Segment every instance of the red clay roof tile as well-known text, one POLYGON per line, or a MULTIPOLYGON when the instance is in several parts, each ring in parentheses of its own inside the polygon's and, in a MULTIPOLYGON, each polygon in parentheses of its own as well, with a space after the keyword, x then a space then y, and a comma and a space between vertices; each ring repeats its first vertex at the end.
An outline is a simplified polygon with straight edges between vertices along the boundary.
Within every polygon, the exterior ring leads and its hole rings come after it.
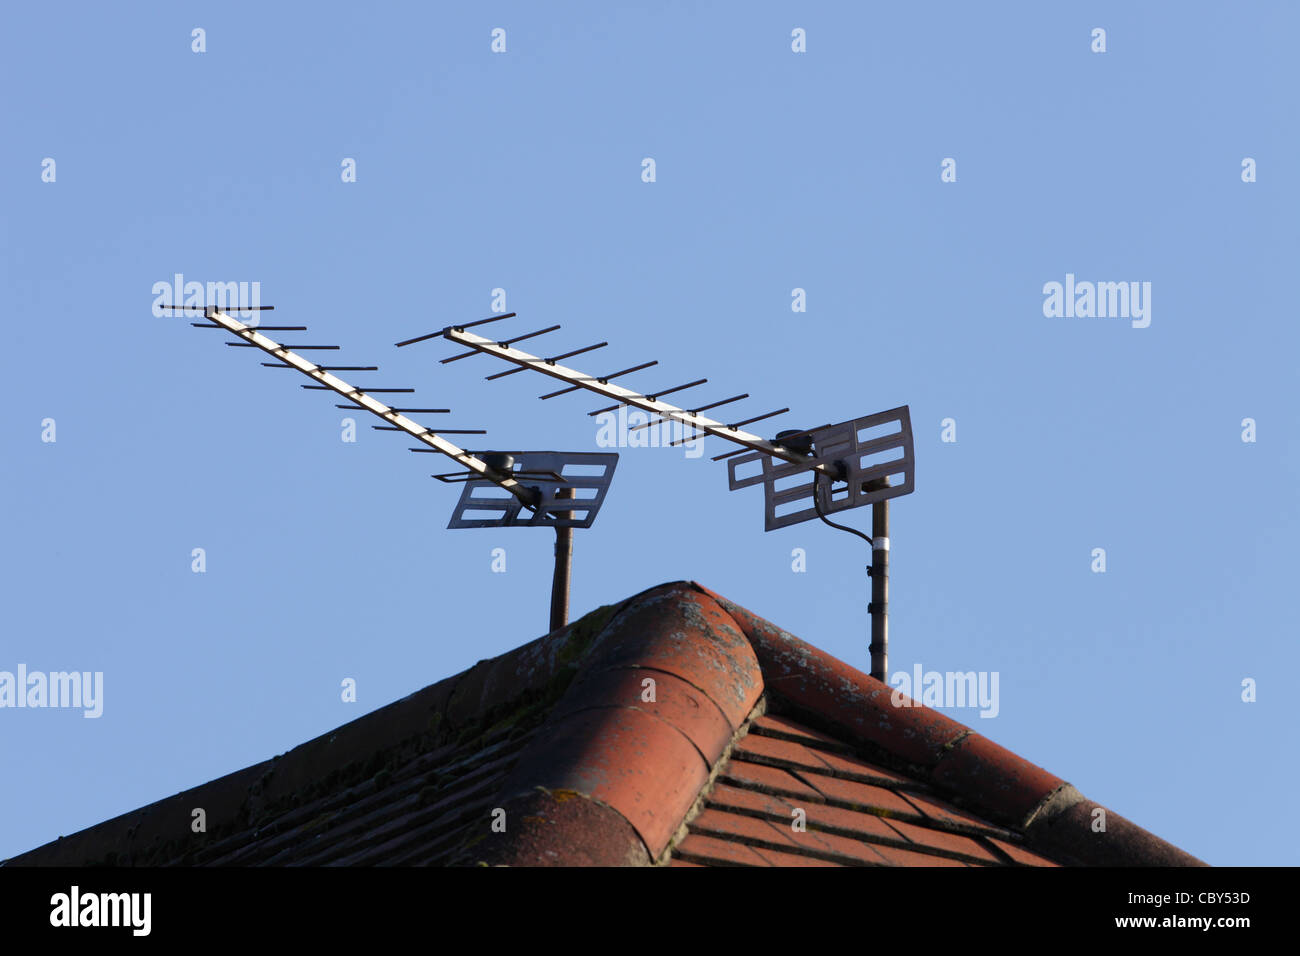
POLYGON ((890 846, 880 846, 875 848, 889 864, 895 866, 920 867, 932 866, 957 867, 971 865, 949 857, 917 852, 890 846))
POLYGON ((660 671, 643 668, 620 668, 598 671, 574 686, 574 693, 557 705, 553 720, 596 706, 616 706, 637 710, 668 723, 688 738, 709 765, 716 761, 732 738, 736 730, 716 703, 692 685, 673 675, 660 671))
POLYGON ((701 588, 734 618, 753 646, 767 687, 797 707, 817 713, 854 733, 858 738, 915 765, 932 766, 944 755, 945 747, 968 732, 967 728, 926 707, 895 707, 891 702, 894 691, 888 686, 827 655, 706 588, 701 588))
MULTIPOLYGON (((709 768, 689 738, 666 722, 637 710, 607 707, 574 713, 547 726, 542 744, 522 757, 504 788, 502 805, 509 814, 511 800, 538 787, 574 792, 583 798, 610 807, 631 823, 646 845, 652 858, 658 858, 708 778, 709 768)), ((556 838, 563 841, 567 834, 557 833, 556 838)))
POLYGON ((814 751, 802 744, 787 740, 760 736, 755 733, 751 732, 737 742, 733 750, 733 758, 774 766, 789 770, 802 769, 825 773, 830 771, 830 765, 814 751))
POLYGON ((891 788, 914 788, 918 785, 915 779, 893 772, 860 758, 822 751, 817 754, 828 766, 835 775, 891 788))
POLYGON ((912 791, 899 793, 901 797, 909 803, 915 806, 930 824, 961 830, 977 830, 983 833, 993 833, 1006 832, 999 828, 995 828, 980 818, 965 812, 931 796, 912 791))
POLYGON ((706 809, 690 823, 690 832, 746 844, 765 856, 774 850, 801 862, 792 865, 811 865, 817 862, 848 865, 860 864, 883 865, 886 861, 868 843, 807 829, 796 831, 793 826, 793 819, 784 824, 716 809, 706 809))
POLYGON ((838 751, 846 749, 846 745, 832 736, 806 727, 782 716, 774 714, 765 714, 752 721, 751 734, 770 736, 802 742, 817 748, 838 751))
POLYGON ((763 792, 777 794, 811 802, 824 802, 820 793, 786 770, 740 760, 731 760, 722 772, 720 778, 728 782, 763 792))
POLYGON ((887 859, 882 856, 875 845, 860 840, 810 828, 794 834, 794 840, 804 854, 844 865, 858 865, 881 866, 887 864, 887 859))
POLYGON ((769 848, 755 848, 755 852, 764 858, 771 866, 788 867, 803 867, 812 866, 829 867, 839 866, 840 864, 827 860, 809 856, 791 854, 775 851, 769 848))
POLYGON ((884 819, 874 814, 748 790, 744 788, 719 783, 709 793, 708 806, 742 813, 759 814, 781 826, 789 826, 794 822, 796 809, 803 809, 808 826, 824 832, 834 832, 860 841, 891 842, 906 845, 908 841, 886 823, 884 819))
POLYGON ((730 841, 697 834, 690 834, 677 848, 677 853, 685 859, 711 865, 738 866, 769 866, 774 865, 750 847, 743 844, 730 841))
POLYGON ((909 849, 927 851, 960 857, 988 864, 996 864, 1002 861, 974 838, 914 824, 901 820, 889 819, 885 821, 894 829, 910 844, 909 849))
POLYGON ((917 808, 893 791, 861 782, 803 771, 796 771, 795 775, 822 795, 828 803, 891 817, 922 818, 917 808))
POLYGON ((972 733, 963 738, 934 769, 932 776, 936 782, 963 795, 986 810, 1001 814, 1008 819, 1022 821, 1047 797, 1065 782, 978 734, 972 733))
POLYGON ((996 837, 989 837, 989 842, 1008 856, 1016 863, 1024 865, 1055 867, 1060 865, 1046 858, 1016 845, 1002 840, 996 837))
POLYGON ((601 636, 596 665, 602 668, 639 667, 668 672, 701 690, 717 704, 733 728, 741 725, 762 693, 761 674, 751 645, 734 621, 715 602, 691 587, 668 586, 657 588, 631 599, 601 636))
POLYGON ((796 842, 782 827, 760 818, 733 813, 718 809, 709 808, 702 811, 690 824, 691 832, 752 844, 770 844, 777 848, 786 849, 798 848, 796 842))

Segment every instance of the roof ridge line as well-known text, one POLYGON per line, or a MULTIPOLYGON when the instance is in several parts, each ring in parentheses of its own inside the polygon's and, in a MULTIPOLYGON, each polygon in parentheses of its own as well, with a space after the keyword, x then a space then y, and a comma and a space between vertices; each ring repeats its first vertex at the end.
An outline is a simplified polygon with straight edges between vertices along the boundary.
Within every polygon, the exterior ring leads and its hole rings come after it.
POLYGON ((862 744, 873 757, 905 764, 958 806, 969 806, 989 816, 993 823, 1018 830, 1032 848, 1070 856, 1092 865, 1206 865, 1200 860, 1111 811, 1087 800, 1065 781, 949 717, 908 699, 908 707, 892 705, 895 689, 845 663, 694 581, 691 586, 714 601, 733 618, 750 642, 759 661, 765 687, 792 706, 834 724, 862 744), (1113 839, 1095 839, 1095 835, 1109 833, 1113 839))
POLYGON ((554 705, 538 738, 523 754, 499 792, 506 815, 524 814, 523 825, 510 824, 510 838, 487 840, 475 847, 480 862, 513 865, 546 864, 647 865, 658 861, 709 780, 719 760, 762 695, 762 673, 751 644, 736 621, 715 602, 696 593, 688 582, 672 582, 647 589, 625 603, 591 642, 565 695, 554 705), (585 799, 558 802, 545 795, 552 790, 569 791, 585 799), (648 701, 643 694, 643 675, 654 675, 655 694, 648 701))
POLYGON ((767 712, 767 698, 764 693, 758 700, 741 726, 737 729, 719 757, 714 762, 705 786, 700 789, 695 801, 682 820, 677 830, 655 863, 656 866, 666 866, 671 860, 676 847, 690 834, 689 825, 707 806, 723 770, 728 764, 735 747, 750 733, 754 722, 767 712))

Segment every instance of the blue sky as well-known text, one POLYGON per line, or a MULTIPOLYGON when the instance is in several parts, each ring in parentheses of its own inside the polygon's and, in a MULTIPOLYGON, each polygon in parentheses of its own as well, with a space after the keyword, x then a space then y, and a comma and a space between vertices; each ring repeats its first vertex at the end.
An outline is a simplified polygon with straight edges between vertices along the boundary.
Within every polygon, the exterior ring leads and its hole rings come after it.
MULTIPOLYGON (((311 9, 205 3, 14 6, 1 37, 0 199, 7 343, 4 356, 0 669, 103 671, 103 716, 58 709, 0 709, 0 859, 256 762, 544 632, 553 541, 545 531, 446 531, 456 495, 401 438, 366 428, 345 444, 333 401, 182 319, 152 316, 156 281, 256 281, 276 323, 311 327, 280 340, 340 344, 339 363, 381 366, 356 383, 416 387, 419 403, 455 409, 437 423, 490 431, 467 446, 596 450, 592 395, 537 401, 549 382, 526 374, 487 384, 491 358, 438 366, 447 342, 393 349, 396 340, 490 314, 492 289, 504 288, 517 332, 562 322, 543 353, 608 339, 590 372, 660 360, 626 384, 650 389, 708 376, 711 399, 748 390, 751 415, 789 404, 792 413, 756 428, 804 427, 909 404, 916 434, 916 493, 893 503, 891 668, 999 673, 999 715, 947 708, 947 713, 1211 864, 1300 864, 1300 822, 1275 807, 1295 786, 1295 537, 1300 530, 1294 289, 1298 70, 1290 45, 1300 21, 1293 4, 547 4, 367 4, 311 9), (1150 283, 1150 319, 1045 317, 1043 286, 1076 280, 1150 283), (342 679, 357 680, 358 702, 341 701, 342 679), (806 53, 791 51, 792 29, 806 30, 806 53), (206 30, 206 53, 191 51, 193 28, 206 30), (192 549, 205 549, 206 572, 191 572, 192 549), (1106 53, 1091 52, 1095 27, 1106 29, 1106 53), (943 159, 956 160, 956 182, 941 182, 943 159)), ((575 536, 574 616, 668 580, 695 579, 864 671, 869 668, 864 543, 815 523, 764 534, 759 489, 727 492, 725 466, 666 449, 628 447, 597 525, 575 536)))

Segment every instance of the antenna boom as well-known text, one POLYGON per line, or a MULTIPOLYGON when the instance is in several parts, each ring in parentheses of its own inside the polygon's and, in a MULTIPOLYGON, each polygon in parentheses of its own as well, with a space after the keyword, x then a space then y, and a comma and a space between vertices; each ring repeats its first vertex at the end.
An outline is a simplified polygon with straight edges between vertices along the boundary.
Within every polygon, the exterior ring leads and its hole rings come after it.
POLYGON ((448 340, 496 357, 520 367, 530 369, 563 381, 576 388, 584 388, 595 393, 692 428, 698 431, 725 439, 753 451, 761 452, 789 463, 806 465, 808 470, 831 474, 831 468, 824 464, 808 465, 807 458, 755 435, 712 419, 649 397, 588 374, 556 364, 509 346, 503 347, 497 342, 451 326, 442 333, 448 340))
POLYGON ((205 317, 295 369, 327 388, 346 398, 432 449, 454 460, 463 467, 483 478, 492 481, 530 507, 535 497, 532 491, 511 478, 501 478, 480 459, 439 436, 430 429, 404 416, 389 406, 298 355, 229 315, 216 309, 205 311, 205 317))

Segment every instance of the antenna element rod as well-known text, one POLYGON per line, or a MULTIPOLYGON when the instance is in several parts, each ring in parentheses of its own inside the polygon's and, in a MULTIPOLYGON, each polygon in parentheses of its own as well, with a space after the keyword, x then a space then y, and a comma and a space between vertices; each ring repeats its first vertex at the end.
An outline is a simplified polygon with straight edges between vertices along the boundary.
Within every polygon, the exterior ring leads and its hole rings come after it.
POLYGON ((226 344, 259 348, 280 361, 293 367, 320 384, 309 388, 324 387, 353 402, 361 409, 368 411, 422 443, 429 450, 447 456, 475 475, 492 481, 531 508, 533 493, 511 477, 506 477, 499 480, 482 460, 441 437, 432 430, 408 418, 364 391, 353 386, 298 355, 288 346, 282 345, 261 334, 256 327, 248 326, 220 310, 208 309, 204 316, 243 340, 226 344))
MULTIPOLYGON (((574 386, 594 392, 608 399, 646 411, 704 433, 723 438, 752 451, 760 451, 782 461, 806 465, 806 457, 752 434, 700 415, 704 410, 737 400, 742 396, 690 410, 679 408, 661 401, 651 402, 646 394, 635 392, 609 381, 617 375, 594 377, 573 369, 555 364, 512 347, 501 348, 495 341, 450 327, 443 334, 448 340, 494 356, 521 368, 531 369, 574 386)), ((807 467, 811 471, 830 476, 832 469, 828 464, 821 463, 807 467)), ((551 394, 562 394, 572 389, 563 389, 551 394)))

